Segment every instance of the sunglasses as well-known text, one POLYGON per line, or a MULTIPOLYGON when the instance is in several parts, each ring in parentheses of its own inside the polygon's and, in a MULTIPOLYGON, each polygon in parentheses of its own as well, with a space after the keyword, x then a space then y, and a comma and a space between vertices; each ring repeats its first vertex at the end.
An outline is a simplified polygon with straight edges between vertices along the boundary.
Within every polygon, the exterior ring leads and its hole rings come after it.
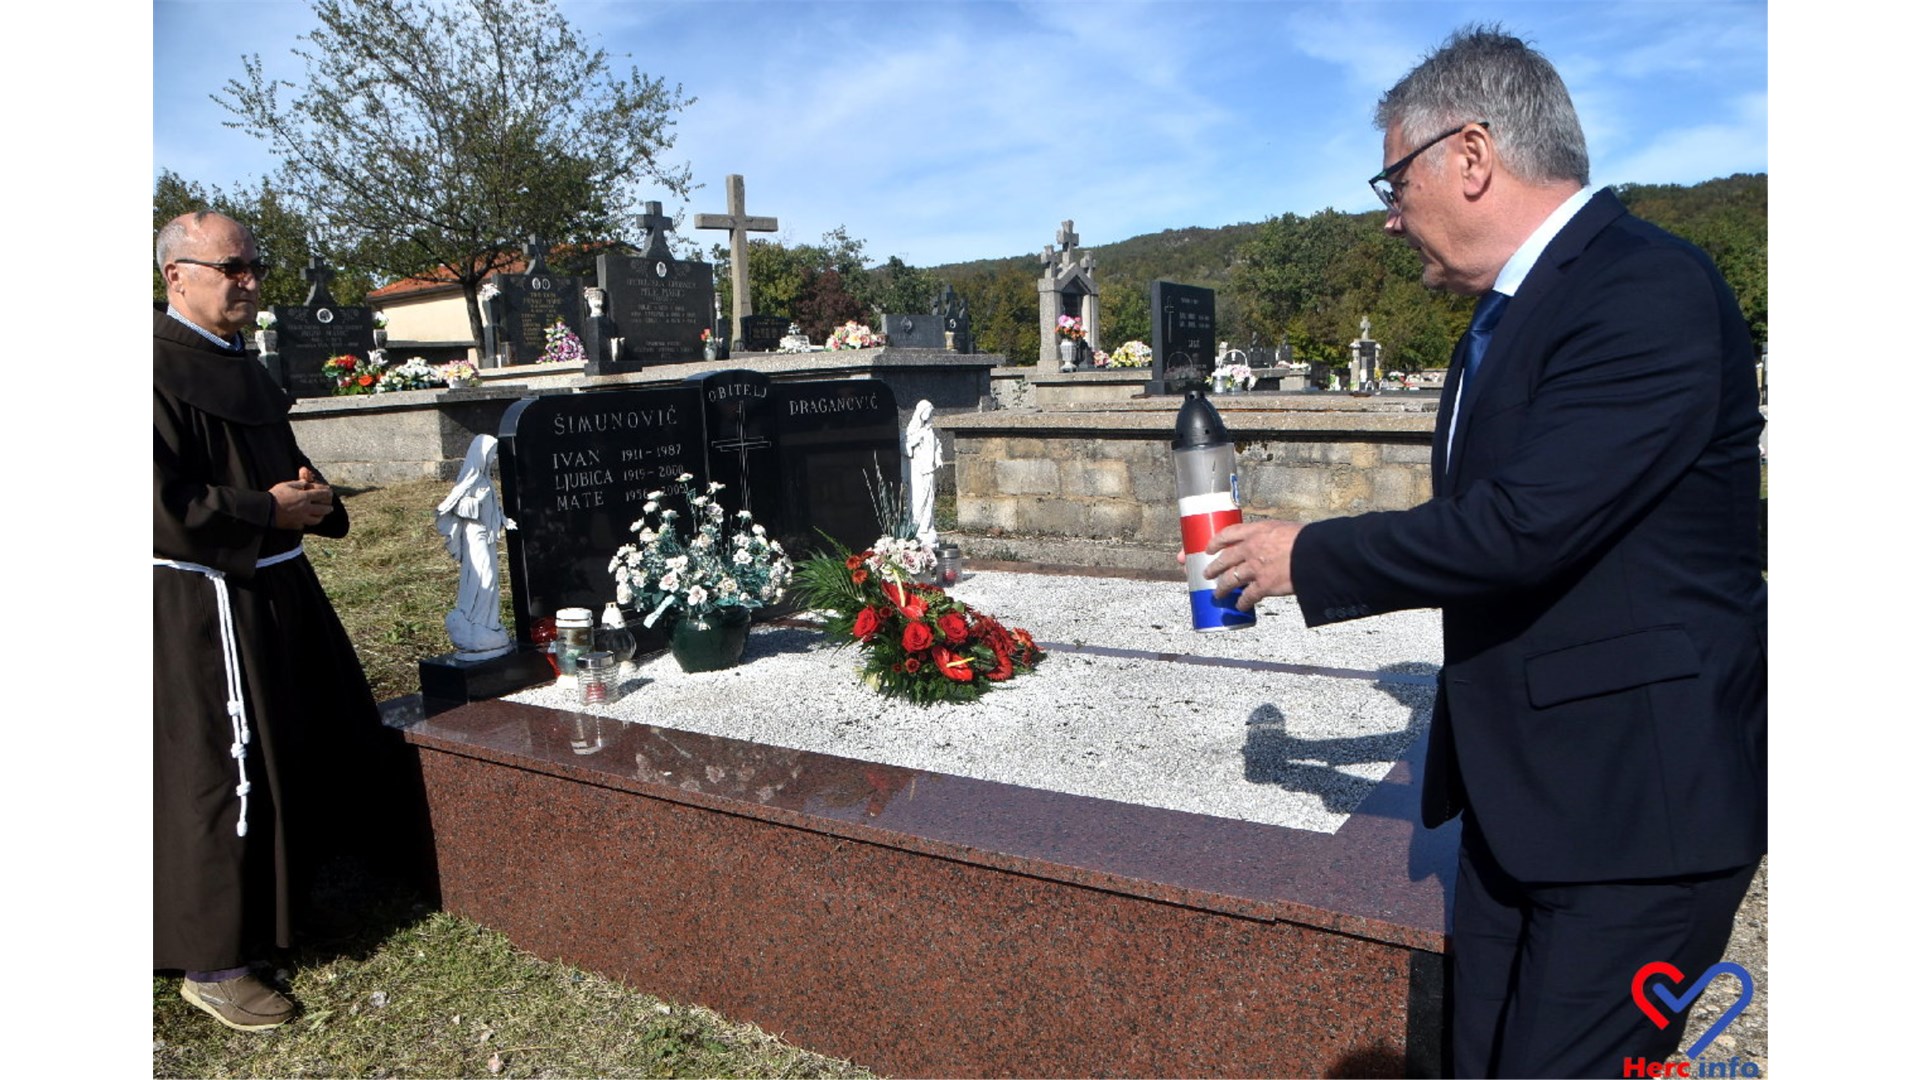
POLYGON ((215 262, 182 257, 172 260, 176 262, 208 267, 216 270, 231 280, 237 280, 250 273, 256 280, 264 279, 271 270, 271 266, 265 259, 257 259, 250 262, 234 257, 215 262))

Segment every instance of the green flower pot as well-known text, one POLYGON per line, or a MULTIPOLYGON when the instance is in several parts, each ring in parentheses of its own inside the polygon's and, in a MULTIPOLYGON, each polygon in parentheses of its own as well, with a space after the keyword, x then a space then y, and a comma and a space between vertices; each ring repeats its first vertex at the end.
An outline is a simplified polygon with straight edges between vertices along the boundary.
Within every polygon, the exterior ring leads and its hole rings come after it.
POLYGON ((721 670, 737 666, 741 662, 751 618, 746 608, 726 607, 706 616, 703 621, 698 618, 683 618, 675 622, 669 635, 669 648, 676 661, 684 672, 693 673, 721 670))

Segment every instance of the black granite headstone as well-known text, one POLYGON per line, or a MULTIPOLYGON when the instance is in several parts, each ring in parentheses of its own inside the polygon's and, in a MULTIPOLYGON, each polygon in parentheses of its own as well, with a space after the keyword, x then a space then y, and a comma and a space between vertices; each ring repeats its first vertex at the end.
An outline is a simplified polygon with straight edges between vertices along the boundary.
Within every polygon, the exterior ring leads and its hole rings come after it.
POLYGON ((351 354, 365 362, 374 346, 373 310, 365 306, 335 306, 330 302, 321 306, 272 305, 278 336, 278 353, 287 392, 297 398, 328 396, 333 393, 334 381, 321 370, 326 361, 336 355, 351 354))
POLYGON ((890 386, 878 380, 774 383, 766 406, 775 418, 773 426, 781 465, 780 506, 769 527, 792 553, 814 552, 820 545, 820 532, 857 551, 863 548, 894 523, 881 523, 873 505, 871 484, 879 481, 896 482, 901 475, 901 432, 898 408, 890 386))
POLYGON ((524 273, 494 274, 490 280, 499 288, 497 311, 499 322, 495 346, 505 354, 509 363, 522 364, 536 362, 546 349, 546 332, 558 319, 578 334, 583 330, 582 280, 579 276, 553 274, 545 264, 545 245, 537 237, 528 241, 526 247, 528 266, 524 273))
POLYGON ((694 388, 672 388, 540 396, 511 405, 502 420, 499 457, 505 511, 517 526, 507 532, 516 632, 522 644, 530 643, 532 622, 571 605, 598 611, 615 598, 615 583, 606 566, 619 546, 631 540, 630 525, 639 518, 648 492, 667 488, 684 472, 703 482, 701 401, 694 388))
POLYGON ((698 388, 702 400, 706 479, 726 485, 723 501, 732 509, 747 509, 779 539, 773 519, 779 500, 780 464, 774 425, 777 419, 767 406, 772 384, 765 374, 742 369, 730 369, 691 378, 689 384, 698 388))
POLYGON ((786 317, 768 314, 756 314, 743 317, 743 352, 777 352, 791 320, 786 317))
POLYGON ((819 547, 818 529, 851 546, 865 546, 882 531, 870 497, 867 477, 898 478, 901 466, 898 411, 890 388, 873 379, 772 384, 760 373, 732 369, 706 375, 678 387, 605 391, 524 399, 510 407, 502 421, 499 454, 505 512, 518 526, 507 533, 516 634, 528 645, 533 621, 574 605, 598 612, 615 597, 615 583, 607 568, 615 550, 630 539, 648 492, 667 489, 684 472, 700 490, 711 480, 726 484, 720 499, 729 509, 747 509, 796 559, 819 547))
POLYGON ((935 313, 941 317, 945 333, 952 334, 952 351, 964 354, 971 354, 973 350, 969 309, 965 297, 957 297, 950 284, 935 309, 935 313))
POLYGON ((599 256, 597 267, 600 284, 607 292, 607 316, 613 321, 618 353, 605 359, 596 374, 636 373, 648 364, 694 361, 703 355, 701 332, 712 328, 715 291, 711 266, 703 261, 681 262, 664 250, 640 258, 608 253, 599 256))
POLYGON ((1155 315, 1152 334, 1153 366, 1148 392, 1156 394, 1178 392, 1185 386, 1210 378, 1216 352, 1215 327, 1215 293, 1212 289, 1157 280, 1151 285, 1151 308, 1155 315))
POLYGON ((941 318, 933 314, 915 314, 903 315, 883 314, 881 318, 881 332, 885 334, 888 347, 945 350, 945 329, 941 318))

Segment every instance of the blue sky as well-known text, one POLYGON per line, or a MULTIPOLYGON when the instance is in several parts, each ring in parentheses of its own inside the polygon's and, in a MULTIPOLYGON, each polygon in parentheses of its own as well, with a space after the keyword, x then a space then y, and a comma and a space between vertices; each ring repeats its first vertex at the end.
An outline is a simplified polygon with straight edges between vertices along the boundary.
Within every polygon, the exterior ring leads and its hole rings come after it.
MULTIPOLYGON (((1363 181, 1382 163, 1370 111, 1379 94, 1460 23, 1492 19, 1536 43, 1564 74, 1586 127, 1596 182, 1686 183, 1768 168, 1768 8, 1759 2, 1384 2, 986 3, 765 2, 648 3, 560 0, 559 10, 600 45, 699 100, 680 115, 669 160, 691 164, 698 189, 686 203, 661 196, 673 213, 724 211, 724 175, 744 174, 749 213, 777 216, 783 239, 808 243, 843 225, 875 261, 897 254, 916 266, 1037 251, 1069 217, 1087 246, 1171 228, 1255 221, 1288 211, 1365 210, 1377 205, 1363 181)), ((256 139, 221 126, 228 114, 207 96, 241 73, 241 55, 258 52, 269 75, 301 82, 303 69, 288 49, 315 20, 306 5, 278 0, 158 0, 153 4, 154 167, 222 186, 270 172, 275 162, 256 139)), ((704 249, 721 235, 695 232, 704 249)))

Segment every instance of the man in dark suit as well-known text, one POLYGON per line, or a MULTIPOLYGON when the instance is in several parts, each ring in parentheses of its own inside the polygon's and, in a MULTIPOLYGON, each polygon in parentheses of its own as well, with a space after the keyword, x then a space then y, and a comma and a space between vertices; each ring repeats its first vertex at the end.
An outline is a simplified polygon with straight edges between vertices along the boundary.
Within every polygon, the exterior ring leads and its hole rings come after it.
POLYGON ((1585 141, 1564 84, 1543 56, 1494 27, 1457 32, 1383 97, 1376 112, 1387 167, 1372 182, 1389 209, 1386 228, 1419 251, 1425 284, 1481 299, 1447 377, 1432 455, 1433 499, 1417 508, 1308 523, 1252 522, 1221 531, 1209 573, 1248 610, 1262 597, 1295 593, 1308 626, 1421 606, 1442 608, 1445 646, 1421 799, 1428 828, 1464 812, 1449 973, 1453 1066, 1457 1075, 1620 1076, 1625 1059, 1661 1060, 1678 1046, 1684 1015, 1659 1028, 1632 1002, 1632 982, 1643 964, 1665 961, 1690 981, 1721 958, 1738 905, 1765 850, 1765 588, 1759 556, 1758 409, 1751 342, 1737 304, 1710 259, 1692 246, 1628 214, 1610 191, 1589 188, 1585 141))

